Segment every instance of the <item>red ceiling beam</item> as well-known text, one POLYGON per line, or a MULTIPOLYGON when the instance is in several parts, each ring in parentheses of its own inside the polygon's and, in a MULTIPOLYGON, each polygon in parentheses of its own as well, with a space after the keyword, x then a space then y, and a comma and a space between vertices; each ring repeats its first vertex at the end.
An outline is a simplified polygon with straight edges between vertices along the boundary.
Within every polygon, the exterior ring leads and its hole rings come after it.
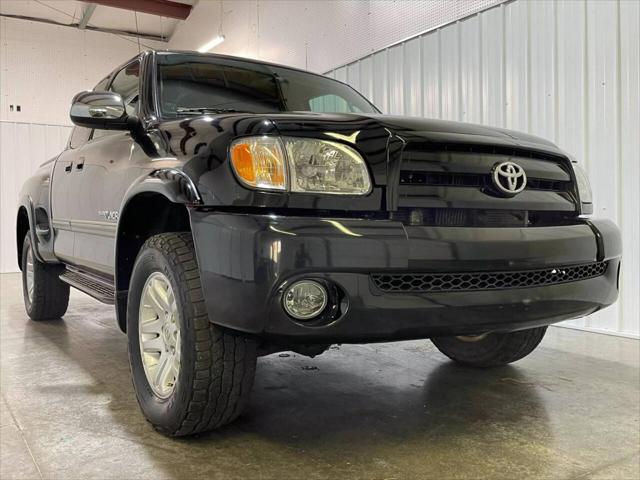
POLYGON ((192 9, 191 5, 184 4, 169 0, 86 0, 85 3, 90 3, 117 8, 160 16, 184 20, 188 17, 192 9))

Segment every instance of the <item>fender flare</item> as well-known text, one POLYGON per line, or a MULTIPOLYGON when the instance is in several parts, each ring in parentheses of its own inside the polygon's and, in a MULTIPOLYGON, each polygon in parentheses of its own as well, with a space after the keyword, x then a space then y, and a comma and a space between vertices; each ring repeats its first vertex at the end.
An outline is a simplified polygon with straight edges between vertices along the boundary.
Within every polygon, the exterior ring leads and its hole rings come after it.
POLYGON ((161 168, 144 174, 137 178, 125 193, 119 210, 114 249, 114 257, 116 265, 114 265, 114 277, 116 316, 118 324, 122 331, 126 331, 126 313, 128 293, 129 288, 125 280, 119 279, 119 249, 121 245, 120 240, 122 236, 123 222, 128 207, 132 200, 141 194, 153 193, 161 195, 174 204, 189 206, 202 205, 202 199, 192 180, 183 171, 173 168, 161 168))
POLYGON ((135 181, 134 181, 125 194, 121 206, 121 213, 132 198, 141 193, 151 192, 162 194, 174 203, 181 203, 191 205, 202 205, 202 198, 191 178, 187 174, 180 170, 173 168, 161 168, 142 175, 135 181))
MULTIPOLYGON (((202 205, 202 199, 193 181, 183 171, 173 168, 163 168, 147 172, 136 179, 125 193, 118 212, 118 221, 116 231, 116 239, 114 257, 117 262, 118 254, 118 239, 121 233, 121 220, 126 209, 132 199, 141 194, 148 193, 160 194, 173 203, 189 206, 202 205)), ((117 286, 117 277, 115 281, 117 286)))

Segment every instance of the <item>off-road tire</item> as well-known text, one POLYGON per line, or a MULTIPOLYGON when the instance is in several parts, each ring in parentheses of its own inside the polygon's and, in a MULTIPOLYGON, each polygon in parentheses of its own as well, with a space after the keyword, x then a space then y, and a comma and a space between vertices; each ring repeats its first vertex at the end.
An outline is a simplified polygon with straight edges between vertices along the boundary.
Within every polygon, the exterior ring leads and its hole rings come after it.
POLYGON ((440 337, 431 339, 434 344, 444 355, 461 364, 468 366, 484 368, 500 366, 520 360, 529 354, 538 346, 545 334, 547 326, 507 333, 492 333, 476 341, 466 341, 457 337, 440 337))
POLYGON ((70 287, 58 277, 64 272, 65 266, 58 264, 48 264, 39 261, 34 254, 29 231, 26 233, 23 243, 21 263, 23 294, 24 302, 26 311, 31 320, 38 321, 60 319, 66 312, 68 307, 70 287), (33 272, 33 298, 29 299, 27 284, 27 259, 29 250, 32 252, 33 272))
POLYGON ((256 363, 256 341, 238 332, 221 328, 210 322, 205 305, 197 261, 191 232, 161 233, 152 237, 145 242, 136 259, 131 278, 127 310, 127 328, 130 366, 137 399, 146 418, 159 432, 169 436, 185 436, 218 428, 236 419, 242 411, 248 399, 254 379, 256 363), (169 279, 178 307, 181 337, 180 370, 172 392, 167 398, 161 398, 154 393, 146 377, 140 353, 138 326, 141 295, 147 278, 154 272, 161 272, 169 279))

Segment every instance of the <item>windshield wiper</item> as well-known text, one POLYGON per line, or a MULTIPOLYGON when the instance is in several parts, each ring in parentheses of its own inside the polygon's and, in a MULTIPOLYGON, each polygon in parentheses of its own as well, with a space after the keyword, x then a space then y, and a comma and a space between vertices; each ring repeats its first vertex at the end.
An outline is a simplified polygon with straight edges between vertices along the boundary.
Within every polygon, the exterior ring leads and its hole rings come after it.
POLYGON ((252 113, 252 112, 240 110, 232 109, 221 108, 209 107, 177 107, 177 113, 192 114, 218 113, 252 113))

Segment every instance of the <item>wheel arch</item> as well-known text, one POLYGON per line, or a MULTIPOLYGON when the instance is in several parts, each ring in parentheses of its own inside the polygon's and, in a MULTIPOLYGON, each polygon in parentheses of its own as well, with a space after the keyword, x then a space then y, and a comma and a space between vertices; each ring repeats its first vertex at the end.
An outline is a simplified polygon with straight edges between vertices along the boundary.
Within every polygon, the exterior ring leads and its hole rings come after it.
POLYGON ((27 234, 31 229, 32 232, 30 217, 26 207, 23 205, 21 205, 18 210, 16 221, 16 235, 17 257, 17 262, 21 271, 22 269, 22 259, 23 249, 25 238, 27 234))
POLYGON ((24 240, 28 232, 30 237, 33 253, 38 260, 44 263, 48 263, 48 259, 43 256, 40 251, 40 240, 36 234, 36 221, 37 213, 34 209, 33 203, 30 196, 26 196, 19 202, 19 206, 16 218, 16 235, 17 261, 21 271, 22 256, 24 240))
POLYGON ((157 170, 134 183, 125 196, 120 209, 115 246, 115 300, 118 325, 122 331, 126 331, 126 315, 129 286, 134 263, 140 249, 147 239, 156 234, 177 231, 191 231, 189 208, 200 203, 199 194, 188 177, 180 171, 172 169, 157 170))

